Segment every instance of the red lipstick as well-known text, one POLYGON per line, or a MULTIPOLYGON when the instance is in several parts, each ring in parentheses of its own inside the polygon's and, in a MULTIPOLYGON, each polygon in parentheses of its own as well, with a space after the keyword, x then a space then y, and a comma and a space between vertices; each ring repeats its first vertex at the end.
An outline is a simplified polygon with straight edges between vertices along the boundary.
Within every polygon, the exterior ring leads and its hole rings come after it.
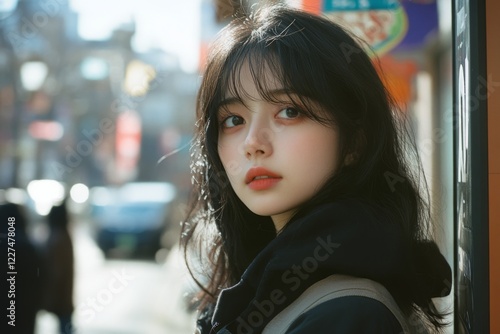
POLYGON ((245 182, 251 189, 256 190, 264 190, 268 189, 272 187, 283 178, 279 175, 262 167, 252 167, 247 173, 245 178, 245 182))

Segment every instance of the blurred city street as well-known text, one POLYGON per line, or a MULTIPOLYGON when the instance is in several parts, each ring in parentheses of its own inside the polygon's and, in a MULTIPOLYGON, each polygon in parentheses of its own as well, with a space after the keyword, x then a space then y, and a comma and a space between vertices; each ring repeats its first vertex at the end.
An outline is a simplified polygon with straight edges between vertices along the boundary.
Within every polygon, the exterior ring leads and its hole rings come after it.
MULTIPOLYGON (((185 311, 185 306, 182 302, 185 284, 188 280, 185 273, 182 269, 181 263, 172 251, 167 260, 159 264, 153 261, 139 260, 107 260, 92 238, 88 222, 80 221, 73 224, 72 235, 75 252, 75 291, 74 295, 75 311, 73 315, 74 327, 72 333, 85 334, 152 334, 159 333, 192 334, 194 326, 194 316, 185 311)), ((36 334, 58 334, 58 325, 56 316, 41 310, 37 318, 36 334)))

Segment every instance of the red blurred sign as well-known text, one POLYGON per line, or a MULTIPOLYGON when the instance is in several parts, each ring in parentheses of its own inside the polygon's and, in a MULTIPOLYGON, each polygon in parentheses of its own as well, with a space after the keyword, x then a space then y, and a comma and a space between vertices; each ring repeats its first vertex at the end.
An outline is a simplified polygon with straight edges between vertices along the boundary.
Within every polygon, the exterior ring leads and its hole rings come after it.
POLYGON ((62 138, 64 132, 63 127, 60 122, 52 121, 34 121, 29 125, 28 129, 28 133, 34 138, 39 140, 56 141, 62 138))
POLYGON ((139 115, 136 111, 129 110, 120 114, 117 116, 116 137, 116 168, 117 173, 115 176, 119 179, 115 181, 126 181, 131 179, 135 176, 138 162, 140 156, 141 134, 141 121, 139 115))

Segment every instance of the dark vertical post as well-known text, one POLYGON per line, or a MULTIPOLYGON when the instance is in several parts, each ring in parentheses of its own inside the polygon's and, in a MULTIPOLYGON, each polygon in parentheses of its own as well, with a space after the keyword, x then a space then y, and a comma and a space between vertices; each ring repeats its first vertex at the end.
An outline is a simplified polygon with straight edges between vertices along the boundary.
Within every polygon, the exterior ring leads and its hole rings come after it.
POLYGON ((454 65, 455 147, 454 153, 456 186, 455 191, 456 214, 455 219, 455 235, 456 239, 455 250, 456 257, 455 266, 456 270, 455 281, 455 333, 489 333, 489 246, 488 189, 488 129, 487 116, 488 80, 486 66, 485 0, 453 0, 454 65))

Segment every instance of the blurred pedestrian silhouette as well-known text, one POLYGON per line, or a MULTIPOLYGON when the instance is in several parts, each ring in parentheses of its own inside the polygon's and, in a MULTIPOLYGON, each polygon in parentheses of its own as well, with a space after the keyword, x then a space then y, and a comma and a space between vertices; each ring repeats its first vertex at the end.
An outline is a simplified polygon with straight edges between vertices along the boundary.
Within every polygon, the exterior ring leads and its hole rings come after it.
POLYGON ((61 333, 73 333, 71 317, 74 309, 73 298, 74 270, 74 261, 72 241, 68 229, 69 217, 65 202, 60 205, 52 207, 47 217, 50 231, 45 250, 44 283, 44 288, 43 309, 56 315, 59 320, 61 333))
POLYGON ((3 300, 2 309, 7 311, 7 323, 8 333, 15 333, 30 334, 34 333, 36 316, 41 304, 41 293, 42 285, 40 275, 40 257, 26 232, 27 222, 23 209, 19 204, 7 203, 0 203, 0 223, 1 229, 0 242, 2 257, 2 263, 6 277, 2 279, 2 288, 3 300))

